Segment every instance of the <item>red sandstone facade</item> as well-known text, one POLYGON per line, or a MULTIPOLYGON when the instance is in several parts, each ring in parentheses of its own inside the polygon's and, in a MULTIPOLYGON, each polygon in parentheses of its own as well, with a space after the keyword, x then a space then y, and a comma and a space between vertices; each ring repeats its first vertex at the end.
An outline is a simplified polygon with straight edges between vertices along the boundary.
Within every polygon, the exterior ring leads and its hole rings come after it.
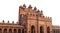
POLYGON ((2 24, 1 22, 0 25, 0 33, 52 33, 52 27, 53 29, 52 24, 52 18, 50 17, 45 17, 42 10, 40 11, 39 9, 38 11, 36 7, 35 6, 33 10, 31 5, 27 6, 29 7, 27 9, 25 3, 23 6, 19 6, 19 15, 18 20, 19 18, 18 23, 14 24, 14 20, 13 23, 9 23, 9 20, 8 23, 4 23, 4 19, 2 24))
POLYGON ((30 4, 28 8, 27 9, 25 3, 24 5, 19 7, 19 22, 20 22, 22 26, 23 24, 26 28, 25 30, 26 32, 27 33, 45 33, 49 32, 52 33, 52 21, 51 17, 45 17, 42 10, 40 11, 39 9, 38 11, 36 7, 35 6, 33 10, 31 5, 30 4), (48 31, 47 32, 47 30, 48 30, 48 31))
POLYGON ((52 26, 53 28, 52 27, 53 33, 60 33, 60 26, 52 26))

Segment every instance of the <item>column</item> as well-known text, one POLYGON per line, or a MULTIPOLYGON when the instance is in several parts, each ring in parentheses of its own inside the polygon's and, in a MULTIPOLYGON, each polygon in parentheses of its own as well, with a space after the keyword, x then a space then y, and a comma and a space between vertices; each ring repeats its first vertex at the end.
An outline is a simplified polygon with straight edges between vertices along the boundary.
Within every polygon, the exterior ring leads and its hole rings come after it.
POLYGON ((9 28, 7 28, 7 33, 9 33, 9 28))
POLYGON ((4 32, 4 28, 2 28, 2 33, 4 32))
POLYGON ((22 33, 22 29, 21 28, 21 33, 22 33))
POLYGON ((18 33, 18 29, 16 29, 17 33, 18 33))
POLYGON ((12 33, 14 33, 14 29, 12 27, 12 33))

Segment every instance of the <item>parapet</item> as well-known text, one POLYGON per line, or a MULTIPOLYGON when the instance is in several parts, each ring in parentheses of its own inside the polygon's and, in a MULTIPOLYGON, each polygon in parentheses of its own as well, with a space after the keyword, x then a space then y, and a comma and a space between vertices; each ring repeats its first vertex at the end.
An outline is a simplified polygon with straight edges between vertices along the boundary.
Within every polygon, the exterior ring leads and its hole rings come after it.
POLYGON ((43 15, 43 11, 41 10, 42 11, 36 9, 38 8, 34 7, 34 9, 30 4, 27 9, 26 7, 26 5, 24 3, 22 6, 18 6, 20 7, 18 8, 23 10, 26 9, 29 11, 32 10, 31 12, 33 12, 33 11, 37 13, 38 14, 39 14, 43 15))
POLYGON ((9 19, 7 22, 8 23, 6 23, 3 19, 1 23, 3 24, 18 24, 13 22, 15 21, 12 21, 12 23, 10 23, 9 19))
POLYGON ((42 18, 41 16, 42 20, 43 20, 47 22, 52 22, 52 17, 43 16, 42 18))
MULTIPOLYGON (((52 21, 52 18, 50 17, 44 16, 43 11, 38 9, 35 7, 33 8, 30 4, 27 9, 25 3, 24 5, 23 5, 18 8, 24 9, 22 10, 26 9, 29 11, 30 9, 32 13, 33 12, 34 13, 35 11, 36 15, 40 16, 40 18, 42 18, 48 21, 48 20, 51 21, 52 21)), ((25 10, 25 11, 26 11, 27 10, 25 10)), ((28 13, 27 12, 27 14, 28 14, 28 13)), ((31 16, 31 13, 30 14, 31 16)))

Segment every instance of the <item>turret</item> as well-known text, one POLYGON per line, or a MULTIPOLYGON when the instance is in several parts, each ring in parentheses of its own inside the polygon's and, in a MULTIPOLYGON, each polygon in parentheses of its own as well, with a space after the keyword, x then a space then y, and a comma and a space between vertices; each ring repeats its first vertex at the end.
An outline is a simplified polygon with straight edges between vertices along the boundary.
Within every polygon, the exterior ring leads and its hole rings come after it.
POLYGON ((11 22, 14 24, 14 21, 11 22))
POLYGON ((29 10, 33 8, 32 7, 30 4, 28 7, 29 10))
POLYGON ((8 22, 9 24, 9 19, 8 22))
POLYGON ((48 17, 45 17, 42 10, 37 9, 39 10, 36 9, 38 8, 34 7, 33 10, 31 5, 27 6, 29 7, 27 9, 25 4, 19 7, 21 10, 20 9, 21 12, 19 14, 19 23, 23 23, 21 22, 20 21, 21 17, 20 19, 20 14, 22 14, 26 15, 24 14, 29 15, 30 18, 30 15, 36 17, 33 15, 37 15, 41 18, 45 19, 46 20, 50 20, 52 18, 48 17))
POLYGON ((43 16, 43 11, 41 9, 40 15, 43 16))
POLYGON ((2 22, 4 23, 4 19, 2 22))
POLYGON ((34 10, 37 10, 36 6, 35 8, 34 6, 34 10))
POLYGON ((26 8, 26 6, 27 5, 23 4, 23 8, 26 8))

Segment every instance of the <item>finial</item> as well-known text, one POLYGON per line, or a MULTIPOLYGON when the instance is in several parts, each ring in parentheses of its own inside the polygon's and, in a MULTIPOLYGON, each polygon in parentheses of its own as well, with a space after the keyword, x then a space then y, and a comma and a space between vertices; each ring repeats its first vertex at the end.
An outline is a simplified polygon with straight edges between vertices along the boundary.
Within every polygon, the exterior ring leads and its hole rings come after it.
POLYGON ((30 4, 28 8, 32 8, 32 6, 30 4))
POLYGON ((34 10, 37 10, 36 6, 35 8, 34 6, 34 10))
POLYGON ((4 19, 2 22, 4 23, 4 19))
POLYGON ((26 6, 27 5, 23 4, 23 7, 26 8, 26 6))

